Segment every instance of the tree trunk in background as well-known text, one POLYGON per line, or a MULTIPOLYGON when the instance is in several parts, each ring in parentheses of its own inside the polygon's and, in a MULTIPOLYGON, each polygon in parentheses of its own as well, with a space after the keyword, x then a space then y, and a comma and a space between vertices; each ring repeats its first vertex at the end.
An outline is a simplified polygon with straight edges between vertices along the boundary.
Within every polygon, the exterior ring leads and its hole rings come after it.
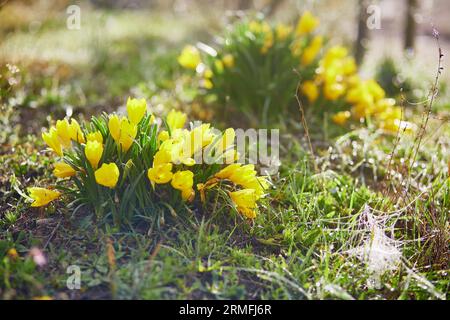
POLYGON ((415 44, 416 29, 417 27, 414 16, 416 12, 417 8, 418 2, 417 0, 407 0, 406 21, 404 33, 404 49, 407 50, 414 50, 415 44))
POLYGON ((358 28, 356 41, 354 51, 355 49, 355 57, 357 64, 361 64, 364 58, 365 53, 366 49, 365 45, 367 42, 369 35, 369 31, 367 25, 368 14, 367 12, 368 2, 365 0, 359 0, 358 28))
POLYGON ((268 6, 267 13, 267 17, 271 17, 272 16, 276 13, 277 9, 283 5, 284 1, 285 0, 271 0, 269 5, 268 6))
POLYGON ((252 4, 252 0, 239 0, 237 6, 238 4, 238 10, 246 10, 250 9, 250 8, 252 4))

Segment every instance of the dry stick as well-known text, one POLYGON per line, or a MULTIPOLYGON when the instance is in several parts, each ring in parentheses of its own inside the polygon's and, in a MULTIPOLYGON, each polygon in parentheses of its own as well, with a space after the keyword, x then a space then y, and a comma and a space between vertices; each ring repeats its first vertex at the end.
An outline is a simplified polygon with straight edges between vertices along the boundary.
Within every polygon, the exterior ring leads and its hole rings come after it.
POLYGON ((307 138, 308 144, 310 151, 311 157, 314 165, 314 169, 316 173, 319 171, 315 160, 314 153, 310 137, 309 132, 308 126, 306 120, 304 109, 299 96, 300 85, 300 81, 299 81, 296 89, 296 93, 295 95, 299 108, 301 115, 301 121, 305 131, 305 134, 307 138))
POLYGON ((439 82, 439 78, 443 69, 442 64, 443 53, 440 44, 439 37, 439 33, 433 26, 433 36, 435 37, 438 47, 439 54, 438 65, 438 69, 436 74, 434 83, 431 89, 431 97, 429 101, 428 106, 426 110, 426 114, 424 123, 421 126, 418 136, 418 142, 417 147, 415 150, 414 156, 412 160, 409 170, 411 170, 417 157, 418 152, 424 135, 425 135, 426 126, 427 126, 429 119, 431 115, 432 108, 438 89, 437 87, 439 82))
MULTIPOLYGON (((386 196, 390 193, 389 192, 393 186, 393 183, 391 179, 391 166, 396 150, 399 145, 401 137, 400 131, 401 129, 401 124, 397 130, 394 146, 390 154, 390 156, 387 168, 387 179, 390 183, 389 182, 388 188, 384 189, 382 193, 385 197, 386 196)), ((404 111, 404 104, 405 98, 404 100, 404 95, 402 95, 402 102, 401 117, 401 121, 403 121, 404 111)), ((405 127, 404 132, 406 129, 405 127)))
POLYGON ((407 191, 409 190, 411 183, 411 172, 415 162, 421 145, 426 132, 426 128, 430 119, 433 105, 438 91, 438 85, 440 76, 443 69, 442 64, 442 60, 443 56, 442 49, 440 45, 439 36, 439 32, 433 26, 433 36, 435 37, 438 48, 439 57, 438 58, 438 66, 434 82, 432 87, 430 90, 430 96, 427 100, 428 104, 424 113, 422 117, 421 125, 418 133, 414 142, 414 146, 417 141, 417 145, 412 151, 414 155, 411 160, 411 152, 408 158, 410 165, 408 171, 408 180, 406 186, 403 191, 403 196, 409 198, 407 191))

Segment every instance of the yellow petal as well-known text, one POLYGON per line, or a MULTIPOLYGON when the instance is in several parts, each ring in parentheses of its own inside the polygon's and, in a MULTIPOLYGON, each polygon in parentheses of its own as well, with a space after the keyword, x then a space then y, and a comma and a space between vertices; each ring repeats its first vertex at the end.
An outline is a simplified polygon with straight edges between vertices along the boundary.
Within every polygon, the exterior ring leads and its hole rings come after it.
POLYGON ((95 171, 95 178, 97 183, 101 185, 112 189, 113 188, 115 187, 118 181, 120 174, 119 170, 116 164, 114 163, 110 163, 108 164, 104 163, 100 168, 95 171))

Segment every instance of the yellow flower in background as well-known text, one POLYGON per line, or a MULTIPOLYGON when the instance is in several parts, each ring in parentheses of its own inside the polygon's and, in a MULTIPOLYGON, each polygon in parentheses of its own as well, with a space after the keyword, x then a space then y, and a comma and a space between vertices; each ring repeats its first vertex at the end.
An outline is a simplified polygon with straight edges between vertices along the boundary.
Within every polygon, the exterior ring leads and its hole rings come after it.
POLYGON ((333 101, 337 100, 340 97, 345 93, 345 87, 343 84, 339 83, 334 83, 330 84, 325 84, 324 89, 324 94, 327 99, 333 101))
POLYGON ((332 116, 332 120, 334 123, 342 126, 346 124, 348 120, 351 116, 351 113, 348 111, 341 111, 332 116))
POLYGON ((47 205, 47 204, 56 199, 60 196, 60 192, 57 191, 44 188, 37 187, 33 187, 28 189, 30 196, 34 201, 31 205, 33 207, 39 207, 47 205))
POLYGON ((369 92, 371 93, 374 98, 375 101, 385 98, 385 92, 384 90, 375 80, 371 79, 369 80, 367 80, 366 84, 369 92))
POLYGON ((234 67, 235 63, 234 56, 231 54, 226 54, 222 59, 223 64, 226 68, 230 68, 234 67))
POLYGON ((275 31, 277 39, 282 41, 283 40, 284 40, 289 36, 292 31, 293 27, 282 23, 280 23, 275 27, 275 31))
POLYGON ((85 155, 88 160, 93 168, 96 169, 101 158, 103 153, 103 145, 97 141, 89 141, 86 143, 85 150, 85 155))
POLYGON ((323 37, 321 36, 318 36, 314 37, 310 44, 304 51, 301 59, 302 65, 306 66, 312 63, 315 59, 319 53, 322 47, 323 41, 323 37))
POLYGON ((265 32, 263 47, 262 45, 261 52, 262 54, 266 54, 271 47, 273 46, 274 42, 274 36, 271 30, 269 30, 266 34, 265 32))
POLYGON ((133 143, 137 133, 137 125, 131 122, 125 117, 120 118, 114 114, 109 118, 108 125, 111 135, 115 141, 121 148, 124 152, 128 151, 133 143))
POLYGON ((412 123, 398 119, 389 119, 391 120, 382 121, 380 124, 380 128, 381 128, 391 133, 395 133, 400 132, 410 133, 414 131, 414 126, 412 123))
POLYGON ((364 83, 361 83, 347 92, 346 99, 347 102, 360 105, 364 108, 368 109, 372 107, 374 103, 374 99, 373 95, 371 95, 367 87, 364 83))
POLYGON ((113 188, 115 187, 118 181, 120 174, 119 170, 116 164, 114 163, 110 163, 108 164, 104 163, 100 168, 95 171, 95 179, 97 183, 101 185, 112 189, 113 188))
POLYGON ((55 163, 53 173, 56 177, 61 178, 71 177, 75 175, 76 173, 76 171, 68 164, 64 162, 58 162, 60 163, 55 163))
POLYGON ((390 108, 394 107, 396 103, 395 99, 389 98, 383 98, 385 99, 381 99, 376 102, 374 108, 374 113, 381 113, 389 109, 390 108))
POLYGON ((258 21, 257 21, 254 20, 249 23, 249 29, 252 33, 256 34, 261 33, 263 28, 262 29, 262 24, 258 21))
POLYGON ((352 75, 356 73, 357 71, 357 67, 355 59, 352 57, 346 57, 342 62, 343 66, 343 73, 346 75, 352 75))
POLYGON ((205 75, 203 76, 207 79, 209 79, 213 77, 213 73, 211 69, 207 68, 206 68, 203 74, 205 75))
POLYGON ((70 147, 71 143, 70 127, 69 123, 67 119, 62 119, 64 120, 57 120, 56 125, 57 134, 58 134, 61 143, 65 148, 70 147))
POLYGON ((126 105, 128 117, 133 124, 137 125, 141 120, 144 116, 147 109, 147 104, 145 99, 144 98, 140 99, 131 98, 129 97, 127 101, 127 105, 126 105))
POLYGON ((168 114, 167 117, 166 121, 171 131, 173 131, 177 129, 180 129, 184 127, 187 119, 187 115, 183 112, 172 109, 168 114))
POLYGON ((96 141, 102 144, 103 142, 103 137, 100 131, 96 131, 94 132, 88 133, 86 136, 87 141, 96 141))
POLYGON ((231 199, 236 206, 238 211, 242 214, 248 218, 253 219, 256 217, 256 204, 257 198, 255 192, 255 190, 251 189, 245 189, 229 193, 231 199))
POLYGON ((71 139, 74 141, 76 141, 79 143, 85 143, 85 138, 83 133, 79 124, 75 119, 71 119, 69 130, 71 139))
POLYGON ((348 49, 342 46, 333 46, 327 51, 322 60, 322 64, 323 68, 327 69, 337 62, 340 62, 348 56, 348 49))
POLYGON ((20 256, 19 255, 17 251, 15 248, 10 248, 7 252, 7 256, 12 259, 16 259, 20 256))
POLYGON ((46 143, 57 155, 62 156, 63 156, 62 146, 58 135, 57 130, 55 127, 51 127, 49 131, 50 132, 44 132, 42 133, 42 137, 43 139, 46 143))
POLYGON ((173 166, 172 163, 167 163, 165 164, 159 165, 155 167, 150 168, 147 172, 147 175, 149 179, 152 183, 160 184, 164 184, 170 182, 173 176, 172 169, 173 166))
POLYGON ((190 45, 184 47, 179 57, 178 58, 178 62, 182 67, 195 70, 200 63, 201 63, 201 59, 199 50, 195 47, 190 45))
POLYGON ((361 104, 355 104, 357 105, 353 105, 351 109, 351 113, 354 119, 359 121, 369 115, 371 113, 369 113, 371 109, 367 108, 365 105, 361 104))
POLYGON ((208 89, 208 90, 213 88, 214 86, 211 80, 206 78, 201 81, 201 86, 206 89, 208 89))
POLYGON ((317 86, 314 81, 305 81, 302 85, 301 89, 304 94, 305 94, 309 101, 309 102, 314 103, 317 99, 319 95, 319 90, 317 86))
POLYGON ((318 27, 319 23, 319 19, 312 15, 310 11, 305 11, 305 12, 302 16, 298 22, 296 29, 296 35, 302 35, 307 34, 313 31, 318 27))
MULTIPOLYGON (((214 62, 214 66, 216 70, 217 73, 220 74, 223 72, 224 68, 224 62, 222 60, 216 59, 214 62)), ((233 59, 233 64, 234 62, 234 57, 233 59)))

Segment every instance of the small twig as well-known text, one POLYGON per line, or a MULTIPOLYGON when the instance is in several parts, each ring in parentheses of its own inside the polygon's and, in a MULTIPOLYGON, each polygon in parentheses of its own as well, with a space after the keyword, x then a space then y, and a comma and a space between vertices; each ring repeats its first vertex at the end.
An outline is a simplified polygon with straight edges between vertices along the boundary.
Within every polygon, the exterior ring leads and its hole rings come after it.
POLYGON ((312 158, 315 171, 316 172, 318 172, 318 169, 317 164, 315 160, 314 152, 311 141, 308 127, 305 115, 304 109, 299 96, 300 86, 300 82, 299 80, 296 90, 295 98, 296 98, 299 108, 301 116, 301 121, 305 131, 305 136, 306 136, 310 152, 312 158))
POLYGON ((53 230, 46 242, 43 248, 45 250, 51 240, 54 236, 56 231, 59 227, 62 221, 62 220, 61 218, 56 226, 53 230))

